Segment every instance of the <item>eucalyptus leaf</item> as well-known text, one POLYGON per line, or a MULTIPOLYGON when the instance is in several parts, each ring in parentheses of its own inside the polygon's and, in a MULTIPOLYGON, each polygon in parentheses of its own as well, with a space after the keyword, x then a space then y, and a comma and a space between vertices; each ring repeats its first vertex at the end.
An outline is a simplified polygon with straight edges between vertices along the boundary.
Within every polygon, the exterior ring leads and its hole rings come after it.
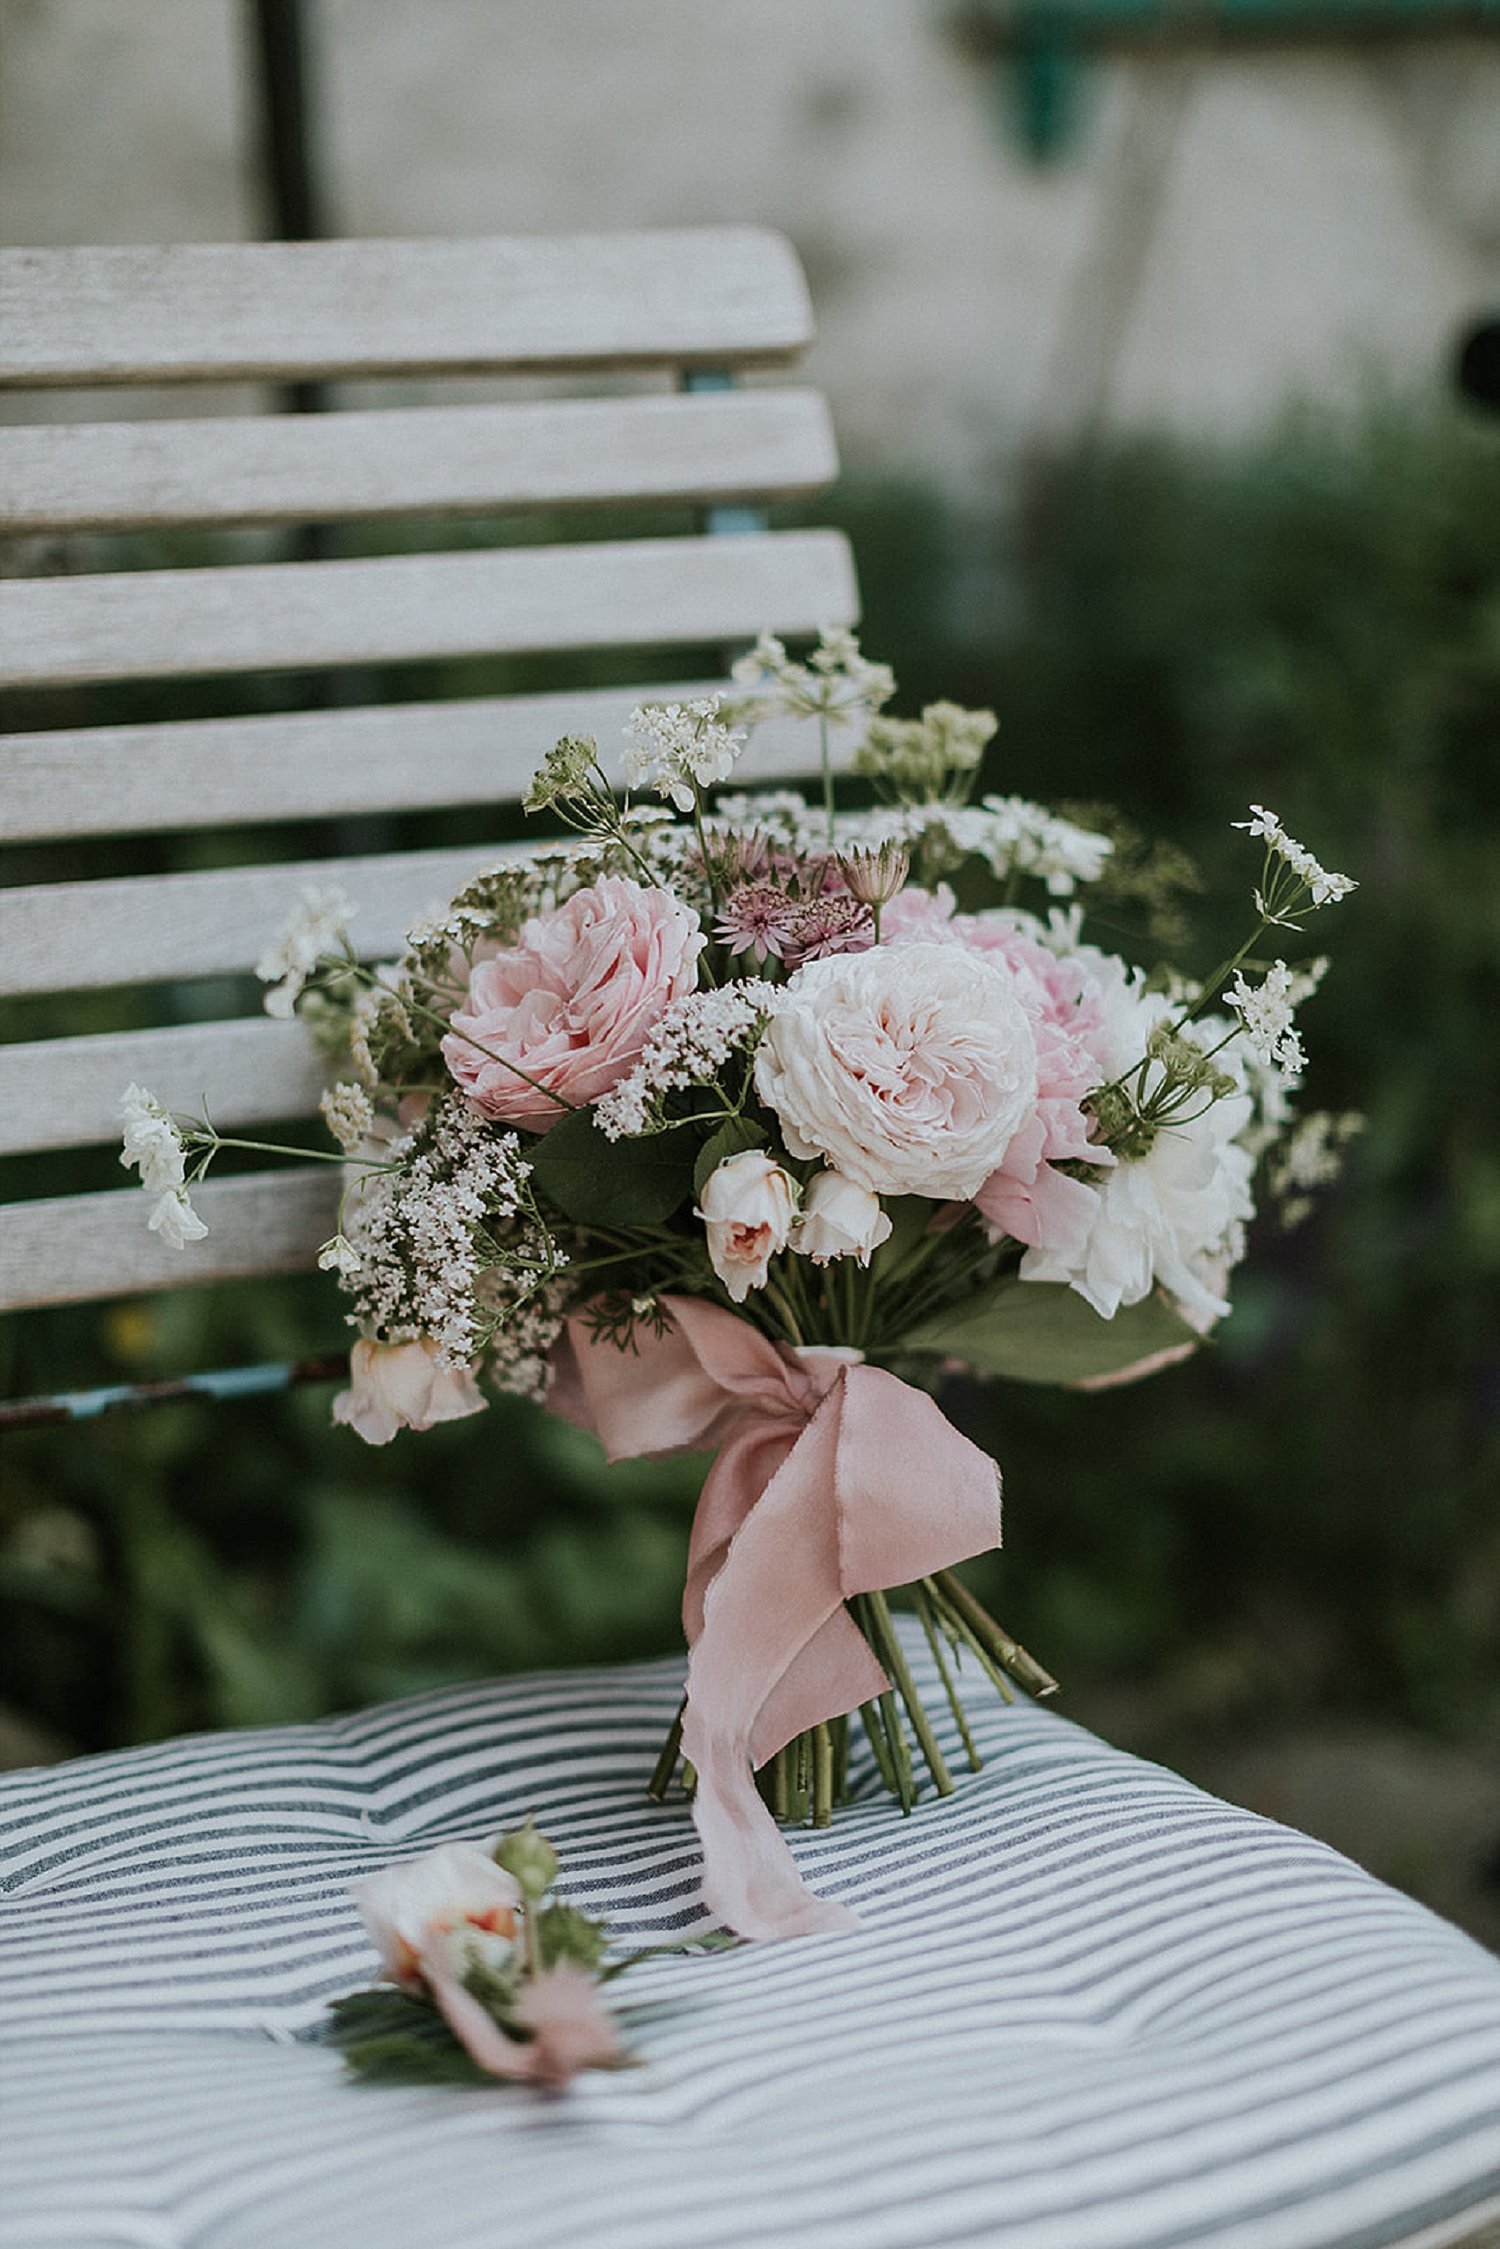
POLYGON ((1073 1289, 1061 1284, 1008 1280, 967 1305, 955 1306, 926 1321, 901 1338, 901 1348, 954 1356, 978 1371, 1029 1382, 1068 1384, 1117 1373, 1161 1351, 1196 1344, 1202 1340, 1160 1296, 1151 1296, 1105 1320, 1073 1289))
POLYGON ((720 1163, 737 1154, 765 1147, 768 1137, 763 1127, 742 1116, 729 1117, 701 1146, 693 1171, 693 1189, 695 1196, 700 1196, 708 1179, 720 1163))
POLYGON ((679 1128, 652 1135, 610 1141, 598 1128, 591 1111, 576 1110, 550 1129, 527 1151, 536 1184, 568 1218, 585 1225, 645 1226, 663 1223, 682 1205, 692 1187, 692 1162, 698 1143, 691 1129, 679 1128))

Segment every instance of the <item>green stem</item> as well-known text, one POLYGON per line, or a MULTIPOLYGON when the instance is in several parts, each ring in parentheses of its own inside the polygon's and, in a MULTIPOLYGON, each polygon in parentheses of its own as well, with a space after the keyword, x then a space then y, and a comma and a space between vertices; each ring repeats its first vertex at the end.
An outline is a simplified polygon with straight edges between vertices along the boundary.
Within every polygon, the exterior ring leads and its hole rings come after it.
POLYGON ((1058 1682, 994 1620, 951 1570, 940 1570, 928 1581, 950 1609, 962 1617, 976 1637, 985 1643, 996 1661, 1033 1695, 1039 1698, 1057 1692, 1058 1682))
POLYGON ((826 713, 819 713, 820 752, 827 840, 830 851, 835 847, 835 816, 834 789, 828 723, 826 713))
POLYGON ((914 1603, 924 1631, 935 1668, 941 1680, 949 1706, 965 1750, 970 1770, 976 1772, 982 1768, 982 1760, 976 1747, 958 1691, 941 1644, 941 1638, 925 1582, 912 1587, 914 1603))
POLYGON ((820 1722, 812 1731, 812 1823, 815 1828, 830 1826, 835 1798, 833 1737, 828 1722, 820 1722))
POLYGON ((901 1698, 939 1795, 953 1794, 954 1782, 919 1696, 897 1634, 884 1593, 875 1591, 865 1596, 866 1613, 875 1630, 871 1643, 901 1698))
POLYGON ((676 1772, 680 1754, 683 1722, 687 1705, 685 1695, 681 1702, 648 1784, 647 1793, 654 1801, 661 1802, 665 1800, 676 1772))

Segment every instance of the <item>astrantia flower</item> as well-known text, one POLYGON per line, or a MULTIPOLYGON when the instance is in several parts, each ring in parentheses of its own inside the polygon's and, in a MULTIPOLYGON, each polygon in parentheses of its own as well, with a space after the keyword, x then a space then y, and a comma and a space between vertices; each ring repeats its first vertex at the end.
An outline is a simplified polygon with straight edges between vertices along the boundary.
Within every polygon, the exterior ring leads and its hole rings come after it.
POLYGON ((757 960, 782 956, 798 920, 798 907, 777 884, 764 880, 741 882, 728 893, 714 929, 717 938, 735 956, 749 951, 757 960))
POLYGON ((783 956, 791 967, 837 955, 865 951, 874 943, 874 928, 870 909, 851 896, 834 894, 815 897, 796 907, 783 943, 783 956))
POLYGON ((1033 1031, 1007 971, 951 945, 911 943, 817 961, 798 970, 783 991, 756 1058, 756 1093, 778 1115, 789 1151, 798 1158, 824 1157, 831 1167, 876 1194, 916 1194, 940 1200, 970 1197, 1002 1160, 1009 1141, 1037 1099, 1037 1055, 1033 1031))

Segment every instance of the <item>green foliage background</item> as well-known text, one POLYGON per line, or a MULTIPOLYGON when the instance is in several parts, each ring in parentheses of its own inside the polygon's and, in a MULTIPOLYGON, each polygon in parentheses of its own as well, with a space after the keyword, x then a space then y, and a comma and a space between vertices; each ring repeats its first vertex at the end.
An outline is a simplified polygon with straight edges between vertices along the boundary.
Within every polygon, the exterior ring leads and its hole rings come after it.
MULTIPOLYGON (((896 666, 903 710, 943 694, 1001 714, 988 783, 1058 801, 1112 801, 1195 856, 1207 882, 1186 957, 1205 969, 1240 927, 1255 854, 1229 827, 1253 797, 1363 887, 1314 931, 1336 967, 1306 1016, 1312 1105, 1369 1112, 1347 1179, 1315 1219, 1287 1237, 1261 1226, 1220 1341, 1188 1367, 1137 1389, 1093 1397, 960 1385, 951 1409, 1004 1463, 1007 1553, 974 1573, 977 1589, 1080 1698, 1139 1680, 1184 1723, 1264 1723, 1293 1709, 1381 1714, 1474 1742, 1500 1726, 1500 974, 1500 440, 1446 412, 1383 405, 1343 420, 1305 417, 1232 451, 1141 438, 1031 466, 1015 518, 978 536, 923 490, 850 484, 815 516, 845 520, 859 550, 868 650, 896 666)), ((604 1468, 586 1439, 520 1406, 373 1452, 328 1424, 323 1390, 229 1407, 189 1406, 10 1439, 0 1514, 0 1700, 68 1747, 102 1746, 195 1726, 298 1718, 447 1679, 671 1649, 698 1462, 604 1468)), ((7 1392, 140 1377, 337 1346, 340 1314, 325 1283, 308 1281, 37 1316, 0 1334, 7 1392)), ((490 687, 494 674, 453 667, 450 691, 490 687)), ((1149 959, 1154 941, 1122 920, 1116 940, 1149 959)))

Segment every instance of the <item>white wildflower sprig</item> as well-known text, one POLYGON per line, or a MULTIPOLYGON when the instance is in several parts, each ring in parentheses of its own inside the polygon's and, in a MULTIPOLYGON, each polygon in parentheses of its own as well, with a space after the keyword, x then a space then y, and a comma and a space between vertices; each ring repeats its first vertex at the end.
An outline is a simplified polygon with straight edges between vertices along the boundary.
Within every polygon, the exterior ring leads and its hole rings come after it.
POLYGON ((1293 977, 1285 962, 1277 959, 1258 985, 1249 986, 1241 969, 1223 996, 1225 1005, 1239 1014, 1246 1036, 1264 1062, 1278 1069, 1284 1078, 1294 1079, 1306 1068, 1306 1056, 1294 1023, 1293 977))
POLYGON ((303 990, 326 964, 346 969, 352 964, 347 926, 355 910, 342 889, 335 885, 322 888, 307 887, 283 927, 255 964, 255 975, 271 987, 264 996, 265 1011, 276 1019, 291 1019, 303 990))
POLYGON ((1361 1113, 1317 1111, 1300 1120, 1277 1151, 1268 1169, 1268 1187, 1279 1205, 1280 1222, 1287 1231, 1301 1223, 1313 1210, 1313 1192, 1332 1183, 1341 1173, 1349 1144, 1365 1129, 1367 1120, 1361 1113))
POLYGON ((791 661, 782 640, 767 632, 760 635, 753 649, 731 666, 732 681, 747 692, 731 704, 732 717, 751 726, 776 715, 797 719, 815 718, 842 725, 881 708, 896 690, 891 667, 864 658, 855 635, 844 628, 822 627, 817 646, 805 664, 791 661))
POLYGON ((653 787, 685 814, 700 809, 702 791, 729 780, 748 736, 731 728, 719 715, 723 697, 716 694, 684 703, 645 704, 637 707, 628 723, 624 775, 630 788, 653 787))
POLYGON ((665 1129, 674 1121, 666 1111, 667 1095, 694 1087, 717 1090, 726 1114, 735 1106, 717 1086, 718 1076, 735 1051, 750 1052, 774 1005, 774 988, 760 979, 750 979, 692 993, 668 1007, 646 1036, 639 1062, 598 1103, 593 1114, 599 1130, 609 1139, 637 1137, 665 1129))
POLYGON ((1261 882, 1254 893, 1254 903, 1265 924, 1297 929, 1308 912, 1339 901, 1358 887, 1352 878, 1324 869, 1311 852, 1288 835, 1278 817, 1263 806, 1251 804, 1251 821, 1231 823, 1235 828, 1266 841, 1265 862, 1261 882))
POLYGON ((869 718, 887 702, 896 689, 892 669, 864 658, 855 635, 845 628, 822 627, 816 648, 804 665, 789 660, 784 644, 773 634, 762 632, 753 650, 733 664, 730 676, 747 692, 730 706, 729 717, 751 727, 773 716, 816 720, 819 726, 825 841, 833 847, 835 814, 830 728, 869 718))
POLYGON ((179 1250, 207 1235, 208 1228, 192 1205, 186 1188, 189 1144, 172 1113, 143 1087, 133 1081, 122 1094, 120 1106, 125 1121, 121 1165, 139 1170, 143 1189, 157 1197, 147 1227, 179 1250))
POLYGON ((854 772, 875 782, 876 788, 898 803, 923 803, 938 800, 962 801, 968 794, 998 722, 991 710, 969 711, 948 701, 926 705, 919 719, 872 718, 851 763, 854 772))

